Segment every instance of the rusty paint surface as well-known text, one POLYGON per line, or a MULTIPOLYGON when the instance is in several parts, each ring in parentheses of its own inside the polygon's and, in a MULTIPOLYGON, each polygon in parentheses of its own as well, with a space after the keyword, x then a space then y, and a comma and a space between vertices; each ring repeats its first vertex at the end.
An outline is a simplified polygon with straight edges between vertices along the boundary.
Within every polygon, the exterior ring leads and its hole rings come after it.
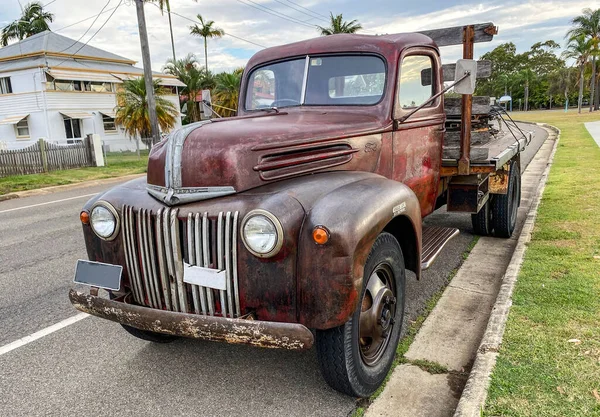
POLYGON ((510 164, 506 164, 501 170, 499 170, 489 177, 489 190, 491 194, 507 194, 508 190, 508 184, 510 169, 510 164))
POLYGON ((171 335, 237 344, 247 344, 259 347, 298 350, 309 349, 313 344, 313 336, 309 329, 299 324, 280 323, 250 320, 203 316, 165 311, 138 306, 84 294, 71 289, 68 295, 74 307, 83 312, 142 330, 171 335))

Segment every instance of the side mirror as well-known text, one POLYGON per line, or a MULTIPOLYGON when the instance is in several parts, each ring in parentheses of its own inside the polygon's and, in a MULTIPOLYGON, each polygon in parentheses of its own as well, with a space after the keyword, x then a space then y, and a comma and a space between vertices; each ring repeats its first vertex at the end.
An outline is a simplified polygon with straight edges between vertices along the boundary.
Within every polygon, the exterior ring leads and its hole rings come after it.
POLYGON ((455 73, 455 80, 454 91, 459 94, 466 95, 470 95, 474 93, 476 85, 477 71, 477 61, 465 59, 461 59, 457 61, 455 73), (459 82, 468 72, 469 76, 465 78, 460 81, 459 82))

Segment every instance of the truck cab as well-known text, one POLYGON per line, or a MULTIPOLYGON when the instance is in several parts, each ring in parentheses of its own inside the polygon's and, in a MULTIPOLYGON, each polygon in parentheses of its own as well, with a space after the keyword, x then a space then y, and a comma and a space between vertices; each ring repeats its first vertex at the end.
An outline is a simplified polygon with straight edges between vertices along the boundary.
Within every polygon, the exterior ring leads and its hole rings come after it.
POLYGON ((69 299, 79 310, 120 323, 135 337, 163 342, 179 336, 286 349, 307 349, 316 345, 323 376, 332 387, 352 396, 369 396, 380 386, 391 367, 403 322, 406 270, 415 272, 417 279, 457 229, 423 229, 422 219, 433 212, 447 194, 450 181, 442 175, 445 124, 444 79, 438 46, 428 34, 413 33, 380 36, 334 35, 263 50, 250 59, 243 76, 237 117, 209 120, 185 126, 152 148, 146 177, 121 185, 91 199, 82 210, 82 222, 89 261, 79 261, 75 281, 91 286, 90 295, 72 289, 69 299), (98 289, 108 290, 109 298, 99 296, 98 289))

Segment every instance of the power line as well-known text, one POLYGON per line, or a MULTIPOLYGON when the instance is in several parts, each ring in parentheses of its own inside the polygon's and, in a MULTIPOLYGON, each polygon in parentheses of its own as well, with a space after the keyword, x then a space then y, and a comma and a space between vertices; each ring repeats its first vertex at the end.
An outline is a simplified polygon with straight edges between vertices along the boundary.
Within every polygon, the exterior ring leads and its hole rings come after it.
MULTIPOLYGON (((120 0, 118 4, 109 16, 104 22, 94 33, 90 38, 77 49, 74 53, 70 54, 70 58, 74 57, 78 52, 86 46, 104 27, 112 17, 115 13, 117 9, 121 6, 123 0, 120 0)), ((57 65, 55 66, 59 66, 61 65, 69 59, 67 58, 61 62, 57 65)))
MULTIPOLYGON (((269 47, 257 43, 237 36, 230 33, 226 31, 225 34, 226 35, 234 38, 265 49, 269 47)), ((171 14, 172 14, 179 17, 189 21, 193 23, 198 23, 197 21, 185 16, 171 10, 171 14)), ((154 3, 150 3, 157 7, 159 6, 154 3)))
POLYGON ((311 25, 283 14, 267 7, 258 4, 251 0, 247 0, 250 4, 246 3, 241 0, 235 0, 242 4, 272 15, 291 22, 294 23, 299 24, 303 26, 311 28, 315 28, 315 25, 311 25))
POLYGON ((69 49, 82 40, 85 35, 89 32, 96 22, 102 13, 110 3, 113 0, 108 0, 107 2, 96 17, 92 23, 79 39, 73 42, 71 45, 64 49, 59 52, 60 53, 61 53, 69 49))
POLYGON ((290 3, 305 10, 310 12, 314 14, 322 17, 328 20, 330 19, 330 16, 327 16, 317 12, 315 12, 301 5, 296 3, 289 0, 286 0, 286 2, 290 3))
POLYGON ((310 17, 312 19, 320 19, 318 20, 329 22, 329 20, 306 12, 302 10, 288 4, 287 4, 280 0, 274 0, 274 1, 294 10, 305 15, 310 17))
MULTIPOLYGON (((51 1, 43 5, 42 4, 42 9, 57 1, 58 0, 51 0, 51 1)), ((3 27, 0 31, 4 31, 4 29, 5 29, 13 23, 9 23, 9 24, 3 27)), ((21 6, 21 13, 23 13, 23 10, 21 6)))

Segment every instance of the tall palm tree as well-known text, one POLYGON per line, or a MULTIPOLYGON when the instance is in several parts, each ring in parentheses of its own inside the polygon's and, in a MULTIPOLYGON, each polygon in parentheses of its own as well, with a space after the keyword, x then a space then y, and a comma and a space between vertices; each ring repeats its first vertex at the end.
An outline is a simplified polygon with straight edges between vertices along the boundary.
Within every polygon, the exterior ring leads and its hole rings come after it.
POLYGON ((202 91, 202 90, 215 88, 216 83, 214 77, 211 73, 206 73, 205 69, 198 66, 197 60, 195 54, 188 54, 185 58, 176 60, 169 59, 163 69, 164 72, 175 76, 187 86, 180 91, 186 97, 182 100, 187 109, 186 120, 191 123, 201 120, 199 104, 195 100, 202 91))
MULTIPOLYGON (((173 60, 176 60, 176 56, 174 42, 173 30, 172 25, 171 14, 170 1, 168 0, 149 0, 152 1, 156 1, 161 13, 165 14, 164 13, 165 8, 166 8, 169 22, 170 33, 172 50, 173 58, 173 60)), ((193 0, 197 2, 199 0, 193 0)))
POLYGON ((565 103, 565 109, 568 110, 569 96, 569 92, 571 88, 575 83, 575 72, 573 68, 569 68, 563 67, 550 74, 548 79, 549 83, 548 91, 550 96, 560 94, 564 95, 565 103))
POLYGON ((595 103, 596 73, 596 57, 600 55, 600 9, 593 10, 590 8, 583 9, 583 14, 574 18, 572 22, 574 26, 567 34, 569 40, 579 36, 583 36, 590 41, 591 50, 590 55, 592 58, 592 71, 590 95, 590 111, 598 108, 598 103, 595 103))
POLYGON ((582 35, 575 36, 570 39, 565 50, 562 54, 563 58, 575 60, 580 69, 579 82, 578 111, 581 114, 584 86, 584 70, 590 56, 590 52, 592 49, 591 40, 587 39, 582 35))
POLYGON ((207 38, 222 38, 225 34, 224 30, 219 28, 214 27, 215 22, 211 20, 206 22, 199 13, 197 16, 200 22, 200 27, 196 24, 190 27, 190 33, 193 35, 199 36, 204 39, 205 61, 205 69, 208 74, 207 48, 207 38))
POLYGON ((216 86, 214 90, 214 101, 217 103, 216 106, 220 114, 226 117, 234 115, 237 111, 241 81, 243 70, 238 69, 231 73, 221 73, 216 76, 216 86))
POLYGON ((341 14, 334 16, 330 11, 330 17, 331 21, 329 27, 325 27, 317 26, 317 28, 321 33, 322 36, 326 36, 335 34, 348 33, 350 34, 355 33, 363 28, 361 24, 357 20, 353 20, 349 22, 343 21, 343 15, 341 14))
POLYGON ((44 11, 43 6, 40 2, 35 1, 26 5, 22 12, 21 18, 11 23, 2 30, 1 40, 2 46, 6 46, 10 40, 16 39, 21 40, 36 34, 50 29, 48 24, 54 20, 54 16, 52 13, 44 11))
MULTIPOLYGON (((127 134, 131 137, 140 137, 144 143, 149 144, 152 140, 152 129, 149 116, 145 81, 143 77, 124 81, 121 88, 117 94, 116 116, 115 122, 123 126, 127 134)), ((153 80, 153 87, 156 104, 156 111, 159 125, 162 131, 170 131, 175 125, 178 114, 178 111, 175 105, 163 97, 169 92, 159 85, 159 80, 153 80)))

